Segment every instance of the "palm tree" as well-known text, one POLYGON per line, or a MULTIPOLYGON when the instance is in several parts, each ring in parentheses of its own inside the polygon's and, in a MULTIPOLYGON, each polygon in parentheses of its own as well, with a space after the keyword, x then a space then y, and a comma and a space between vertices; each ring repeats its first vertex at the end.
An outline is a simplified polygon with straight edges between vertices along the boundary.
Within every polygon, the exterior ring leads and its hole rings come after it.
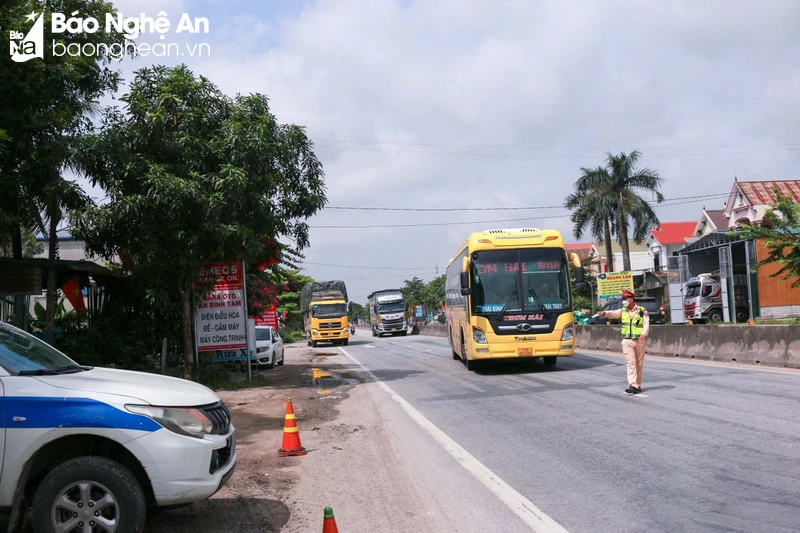
MULTIPOLYGON (((52 172, 47 174, 40 186, 37 202, 38 207, 42 215, 43 224, 47 229, 46 234, 48 238, 48 257, 51 262, 59 259, 57 234, 59 225, 63 221, 65 213, 72 210, 81 209, 92 203, 91 199, 77 182, 67 180, 57 172, 52 172)), ((57 304, 57 296, 58 268, 52 265, 48 268, 47 285, 47 302, 46 327, 50 335, 51 342, 54 342, 55 324, 55 312, 57 304)))
MULTIPOLYGON (((628 272, 631 268, 629 241, 629 232, 632 232, 634 241, 640 243, 645 240, 650 230, 659 224, 658 217, 648 201, 641 197, 640 193, 650 192, 654 194, 656 203, 661 203, 664 199, 659 189, 663 181, 655 170, 636 167, 641 155, 637 150, 627 154, 623 152, 616 155, 607 152, 606 166, 591 170, 581 169, 582 175, 575 185, 576 192, 567 199, 567 206, 574 205, 572 219, 576 226, 576 237, 579 229, 578 224, 582 223, 581 232, 591 223, 595 236, 604 216, 608 223, 609 229, 615 232, 622 249, 623 261, 623 269, 628 272)), ((603 231, 603 240, 606 244, 606 254, 610 257, 610 232, 603 231)))
POLYGON ((573 211, 571 220, 575 226, 574 233, 576 239, 581 239, 587 230, 597 239, 605 244, 605 252, 608 268, 613 270, 613 252, 611 246, 611 235, 615 232, 614 205, 609 203, 610 195, 596 194, 595 188, 599 187, 601 183, 609 181, 609 176, 604 167, 593 169, 581 168, 581 176, 575 183, 575 193, 569 195, 565 202, 565 207, 573 211))

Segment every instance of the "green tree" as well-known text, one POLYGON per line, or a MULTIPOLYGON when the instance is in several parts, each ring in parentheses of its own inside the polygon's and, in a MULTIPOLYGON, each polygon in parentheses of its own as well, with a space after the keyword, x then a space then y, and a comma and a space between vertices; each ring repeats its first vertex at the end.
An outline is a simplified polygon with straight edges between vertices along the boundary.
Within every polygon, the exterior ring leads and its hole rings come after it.
POLYGON ((359 320, 364 318, 366 310, 364 307, 356 302, 352 302, 351 313, 350 311, 349 318, 352 320, 359 320))
MULTIPOLYGON (((10 245, 12 257, 23 258, 23 234, 39 230, 49 237, 49 259, 57 259, 56 229, 67 209, 81 206, 73 200, 86 198, 85 194, 76 194, 76 186, 62 177, 62 172, 68 165, 73 141, 95 109, 97 99, 117 90, 120 79, 119 72, 110 68, 112 56, 101 54, 97 56, 64 54, 57 56, 52 53, 53 43, 85 45, 90 43, 101 50, 124 41, 122 34, 100 32, 61 33, 57 39, 44 38, 44 60, 36 59, 20 63, 12 62, 7 55, 0 64, 0 98, 3 108, 0 112, 0 245, 10 245)), ((91 0, 7 0, 0 12, 0 32, 7 36, 9 30, 20 29, 30 25, 27 14, 43 15, 44 27, 50 27, 53 12, 69 13, 76 11, 82 16, 104 20, 106 15, 117 12, 110 3, 91 0)), ((47 297, 47 323, 52 334, 57 301, 56 268, 52 266, 48 272, 47 297)))
POLYGON ((287 278, 285 282, 286 290, 282 291, 277 297, 278 303, 277 311, 281 317, 286 312, 286 318, 284 322, 284 329, 290 332, 302 331, 304 329, 303 322, 303 317, 300 308, 300 294, 302 287, 309 283, 314 281, 314 278, 301 274, 297 270, 287 272, 287 278))
POLYGON ((161 66, 138 70, 127 94, 122 97, 124 112, 116 107, 106 109, 100 128, 85 135, 75 162, 93 182, 104 188, 109 200, 101 206, 91 206, 75 214, 76 233, 86 241, 89 250, 109 258, 122 247, 133 274, 148 281, 148 299, 158 308, 166 310, 180 305, 185 377, 193 377, 193 343, 192 320, 200 291, 195 290, 194 281, 204 263, 239 259, 249 262, 261 256, 265 249, 262 238, 288 236, 300 251, 308 244, 308 225, 303 221, 321 209, 326 201, 322 167, 302 126, 279 124, 270 111, 267 97, 261 94, 226 96, 206 77, 197 77, 184 65, 172 68, 161 66))
MULTIPOLYGON (((596 237, 602 231, 608 257, 610 249, 610 231, 615 230, 622 250, 623 262, 623 270, 631 270, 629 242, 629 232, 636 243, 644 242, 650 230, 659 223, 658 217, 649 202, 640 196, 640 193, 653 193, 656 203, 661 203, 664 198, 659 190, 663 181, 656 171, 648 168, 639 168, 637 165, 641 156, 640 152, 634 151, 629 154, 621 153, 615 155, 607 152, 606 167, 592 170, 582 169, 582 174, 575 184, 575 192, 568 198, 566 203, 573 206, 573 221, 576 225, 576 236, 588 227, 596 237)), ((609 269, 613 268, 613 262, 609 262, 609 269)))
MULTIPOLYGON (((22 258, 32 258, 44 253, 44 244, 36 240, 35 234, 29 231, 24 231, 22 234, 22 258)), ((0 257, 12 257, 11 244, 9 240, 4 243, 0 243, 0 257)))
POLYGON ((443 274, 428 282, 420 292, 421 302, 427 311, 439 310, 445 299, 445 274, 443 274))
POLYGON ((565 202, 565 208, 572 210, 571 219, 575 227, 574 232, 576 239, 580 240, 588 230, 598 241, 604 243, 606 258, 609 270, 613 270, 612 234, 616 232, 614 213, 614 203, 607 196, 595 194, 592 190, 587 188, 586 183, 604 183, 610 180, 605 168, 599 167, 595 169, 581 168, 581 176, 575 185, 576 191, 568 196, 565 202))
POLYGON ((422 292, 425 286, 425 282, 417 277, 416 276, 409 280, 404 280, 404 286, 400 289, 408 305, 417 305, 422 304, 422 292))
POLYGON ((770 206, 763 218, 772 224, 773 228, 756 226, 742 225, 742 231, 735 233, 745 239, 752 240, 762 240, 769 253, 767 257, 754 266, 753 271, 767 264, 777 264, 781 268, 770 277, 780 277, 782 282, 791 281, 791 288, 800 287, 800 205, 794 203, 792 199, 782 194, 778 189, 774 188, 778 201, 770 206))

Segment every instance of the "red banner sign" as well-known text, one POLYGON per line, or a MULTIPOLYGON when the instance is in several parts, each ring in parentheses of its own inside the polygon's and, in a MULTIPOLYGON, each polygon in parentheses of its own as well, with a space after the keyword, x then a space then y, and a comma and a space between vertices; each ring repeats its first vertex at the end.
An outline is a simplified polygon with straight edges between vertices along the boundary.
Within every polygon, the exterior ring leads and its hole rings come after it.
POLYGON ((275 307, 271 307, 255 316, 255 326, 273 326, 277 331, 278 327, 278 321, 277 312, 275 307))
POLYGON ((222 262, 205 264, 196 280, 196 285, 203 285, 208 284, 212 285, 212 290, 216 291, 223 290, 242 290, 244 285, 242 264, 238 261, 234 262, 222 262))

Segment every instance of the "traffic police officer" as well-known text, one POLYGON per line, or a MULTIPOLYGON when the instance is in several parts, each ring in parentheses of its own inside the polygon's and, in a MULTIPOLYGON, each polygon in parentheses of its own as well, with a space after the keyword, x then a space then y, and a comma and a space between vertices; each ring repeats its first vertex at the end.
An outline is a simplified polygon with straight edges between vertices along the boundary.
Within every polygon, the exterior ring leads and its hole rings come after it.
POLYGON ((609 311, 601 311, 597 314, 613 319, 621 319, 622 349, 627 365, 627 375, 629 386, 624 392, 631 394, 641 393, 642 376, 646 337, 649 333, 649 315, 644 307, 637 306, 634 299, 636 294, 628 289, 623 289, 622 293, 623 303, 621 310, 609 311))

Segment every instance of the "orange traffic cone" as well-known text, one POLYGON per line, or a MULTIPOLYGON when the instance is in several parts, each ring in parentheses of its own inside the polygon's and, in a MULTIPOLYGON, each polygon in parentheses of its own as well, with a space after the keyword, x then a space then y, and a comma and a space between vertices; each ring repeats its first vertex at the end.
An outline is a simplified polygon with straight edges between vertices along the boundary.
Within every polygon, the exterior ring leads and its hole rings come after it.
POLYGON ((279 450, 279 457, 297 456, 306 455, 307 451, 302 447, 299 435, 299 432, 292 404, 291 397, 287 402, 283 439, 281 448, 279 450))
POLYGON ((338 533, 338 530, 334 516, 332 508, 329 506, 324 509, 323 533, 338 533))

